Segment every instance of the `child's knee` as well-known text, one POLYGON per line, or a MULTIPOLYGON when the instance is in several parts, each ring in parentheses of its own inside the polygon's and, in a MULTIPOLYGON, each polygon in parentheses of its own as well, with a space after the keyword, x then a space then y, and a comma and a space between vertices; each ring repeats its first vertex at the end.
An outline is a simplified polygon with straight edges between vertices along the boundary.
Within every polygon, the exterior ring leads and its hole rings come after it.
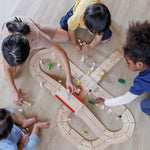
POLYGON ((33 134, 32 133, 29 137, 29 140, 26 145, 25 144, 24 150, 30 150, 28 149, 32 150, 35 150, 37 147, 40 141, 39 137, 37 135, 33 134))
POLYGON ((109 39, 101 41, 101 43, 105 44, 106 43, 110 40, 111 36, 109 39))
POLYGON ((144 103, 143 100, 140 104, 140 106, 143 113, 144 111, 144 107, 145 109, 144 104, 144 103))
POLYGON ((150 99, 147 99, 143 100, 140 104, 140 105, 142 112, 147 113, 145 114, 150 115, 150 99))

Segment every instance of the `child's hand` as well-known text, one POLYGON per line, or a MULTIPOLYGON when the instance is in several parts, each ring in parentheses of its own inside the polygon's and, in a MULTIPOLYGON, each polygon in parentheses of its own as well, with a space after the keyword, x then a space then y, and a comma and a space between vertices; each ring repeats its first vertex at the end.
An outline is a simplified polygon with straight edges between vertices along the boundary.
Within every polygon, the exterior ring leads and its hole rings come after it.
POLYGON ((29 139, 28 140, 28 136, 24 135, 20 137, 20 144, 23 144, 25 146, 29 139))
POLYGON ((21 93, 19 92, 17 92, 13 94, 13 103, 17 105, 18 106, 22 106, 24 98, 23 97, 21 93))
POLYGON ((102 106, 106 104, 104 102, 106 101, 102 98, 100 97, 92 101, 97 105, 101 105, 102 106))
POLYGON ((81 51, 81 47, 78 43, 74 43, 76 44, 73 44, 74 50, 77 51, 81 51))
POLYGON ((82 51, 82 52, 86 53, 90 51, 92 48, 92 46, 88 44, 84 43, 83 42, 82 51))
POLYGON ((67 80, 66 83, 67 90, 68 89, 72 90, 71 91, 71 93, 74 93, 76 89, 76 88, 73 84, 71 80, 67 80))

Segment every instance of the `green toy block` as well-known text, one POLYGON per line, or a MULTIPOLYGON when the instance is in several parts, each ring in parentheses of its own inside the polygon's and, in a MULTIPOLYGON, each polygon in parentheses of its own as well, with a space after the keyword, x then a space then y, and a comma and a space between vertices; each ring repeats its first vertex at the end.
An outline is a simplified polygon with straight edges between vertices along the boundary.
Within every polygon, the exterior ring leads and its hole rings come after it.
POLYGON ((48 66, 48 69, 49 71, 52 65, 51 62, 48 66))
POLYGON ((123 84, 125 83, 125 80, 123 79, 118 79, 118 83, 119 82, 123 84))
POLYGON ((88 101, 89 103, 94 105, 96 104, 92 101, 88 101))

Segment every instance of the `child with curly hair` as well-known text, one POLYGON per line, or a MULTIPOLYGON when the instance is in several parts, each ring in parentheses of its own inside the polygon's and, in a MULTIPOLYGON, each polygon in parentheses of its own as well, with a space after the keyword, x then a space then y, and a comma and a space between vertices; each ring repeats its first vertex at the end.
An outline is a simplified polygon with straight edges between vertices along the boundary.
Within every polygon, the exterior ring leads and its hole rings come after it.
MULTIPOLYGON (((150 23, 147 21, 143 22, 145 23, 139 23, 141 22, 134 23, 131 25, 129 27, 127 35, 127 42, 124 48, 124 55, 129 69, 133 71, 139 71, 139 75, 135 78, 133 86, 131 87, 129 91, 122 96, 116 98, 110 99, 97 98, 94 102, 99 105, 114 106, 130 103, 132 101, 139 95, 141 95, 145 93, 149 93, 150 91, 150 23)), ((141 102, 141 107, 142 111, 148 115, 150 115, 150 99, 146 99, 141 102)))

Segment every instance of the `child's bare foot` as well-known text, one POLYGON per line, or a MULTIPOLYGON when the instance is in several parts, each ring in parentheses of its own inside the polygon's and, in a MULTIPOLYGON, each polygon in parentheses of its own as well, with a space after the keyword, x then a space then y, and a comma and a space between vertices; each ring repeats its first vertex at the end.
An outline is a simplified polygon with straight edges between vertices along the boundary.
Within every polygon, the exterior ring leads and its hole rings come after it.
POLYGON ((50 124, 50 122, 37 122, 37 124, 36 122, 34 126, 40 128, 49 128, 50 124))
POLYGON ((23 120, 23 122, 22 127, 25 128, 35 123, 36 123, 36 118, 31 118, 23 120))

